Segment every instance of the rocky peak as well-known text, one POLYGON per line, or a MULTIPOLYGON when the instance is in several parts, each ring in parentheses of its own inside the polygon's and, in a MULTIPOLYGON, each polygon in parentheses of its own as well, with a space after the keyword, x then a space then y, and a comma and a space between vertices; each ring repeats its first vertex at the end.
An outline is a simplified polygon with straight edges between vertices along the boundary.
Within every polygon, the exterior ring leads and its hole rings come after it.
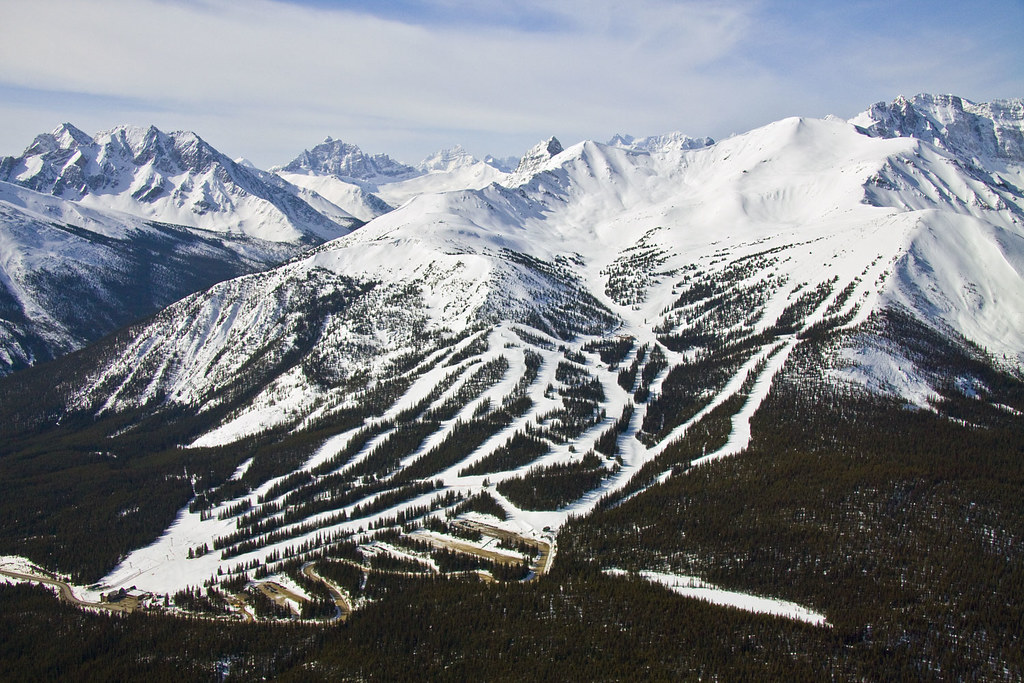
POLYGON ((327 137, 324 141, 310 150, 306 150, 281 169, 287 172, 317 175, 330 175, 345 179, 367 180, 381 176, 392 178, 417 174, 416 169, 398 162, 384 154, 368 155, 357 146, 327 137))
POLYGON ((1018 99, 996 101, 978 104, 954 95, 919 94, 910 99, 900 95, 892 103, 878 102, 850 121, 864 134, 874 137, 912 137, 930 143, 966 158, 999 158, 1019 163, 1024 161, 1024 100, 1018 99))
POLYGON ((524 180, 536 173, 542 165, 564 150, 560 142, 556 137, 553 136, 548 139, 539 143, 530 149, 522 158, 518 166, 514 172, 514 176, 518 179, 524 180))

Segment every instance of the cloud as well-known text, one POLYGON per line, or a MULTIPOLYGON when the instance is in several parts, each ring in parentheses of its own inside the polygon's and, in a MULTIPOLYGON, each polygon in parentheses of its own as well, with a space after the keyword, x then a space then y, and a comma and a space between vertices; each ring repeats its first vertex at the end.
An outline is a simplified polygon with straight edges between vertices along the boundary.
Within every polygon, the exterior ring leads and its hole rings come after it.
POLYGON ((288 99, 298 104, 340 106, 349 111, 385 112, 393 102, 422 103, 435 116, 450 116, 464 105, 513 104, 523 98, 545 101, 560 91, 578 95, 601 86, 601 76, 644 75, 644 65, 663 71, 712 62, 739 39, 737 11, 646 0, 623 10, 617 2, 556 3, 552 12, 567 29, 557 35, 522 31, 502 25, 479 27, 427 27, 345 10, 332 11, 261 0, 244 3, 210 2, 173 3, 156 0, 107 0, 101 3, 50 0, 22 4, 4 17, 9 36, 0 46, 3 79, 15 85, 107 95, 157 98, 207 104, 245 101, 263 105, 288 99))
MULTIPOLYGON (((254 0, 242 3, 219 0, 36 0, 30 3, 9 3, 4 12, 4 40, 0 41, 0 83, 10 90, 42 93, 57 119, 75 121, 82 97, 110 101, 108 126, 124 122, 124 101, 140 104, 129 109, 158 123, 193 129, 265 164, 281 162, 328 134, 414 161, 444 143, 494 140, 497 146, 474 151, 504 154, 519 152, 545 135, 604 138, 616 131, 646 134, 681 128, 694 135, 723 135, 793 113, 844 99, 841 84, 827 83, 829 70, 856 70, 870 41, 836 40, 833 25, 816 37, 805 32, 812 13, 791 17, 770 2, 750 0, 634 0, 629 4, 607 0, 475 0, 382 0, 378 3, 254 0), (59 111, 60 94, 69 111, 59 111)), ((900 79, 864 70, 857 87, 875 79, 887 85, 900 79)), ((0 122, 21 115, 0 103, 0 122)), ((906 61, 909 76, 931 68, 906 61)), ((922 49, 921 40, 910 40, 906 52, 922 49)), ((868 30, 854 25, 851 35, 868 30)), ((95 107, 85 113, 98 120, 95 107)))

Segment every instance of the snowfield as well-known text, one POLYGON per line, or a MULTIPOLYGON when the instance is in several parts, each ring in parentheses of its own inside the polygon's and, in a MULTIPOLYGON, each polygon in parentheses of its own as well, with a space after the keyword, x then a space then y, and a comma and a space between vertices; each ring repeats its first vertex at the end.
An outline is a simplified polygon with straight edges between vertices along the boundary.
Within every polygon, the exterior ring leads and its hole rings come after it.
MULTIPOLYGON (((819 626, 831 626, 824 615, 792 602, 721 589, 696 577, 649 571, 643 571, 635 574, 648 581, 665 586, 673 592, 683 596, 706 601, 712 604, 727 606, 750 612, 782 617, 805 622, 819 626)), ((622 570, 610 569, 605 572, 613 576, 631 576, 632 574, 622 570)))

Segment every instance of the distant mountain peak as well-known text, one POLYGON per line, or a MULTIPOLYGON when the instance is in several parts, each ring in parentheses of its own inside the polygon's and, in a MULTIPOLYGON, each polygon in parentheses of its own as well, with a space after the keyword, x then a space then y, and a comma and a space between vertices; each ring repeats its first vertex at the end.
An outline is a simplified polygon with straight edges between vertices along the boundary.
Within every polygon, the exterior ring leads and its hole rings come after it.
POLYGON ((608 142, 608 146, 647 152, 697 149, 715 144, 715 140, 709 137, 695 138, 675 131, 666 134, 636 138, 631 135, 616 134, 608 142))
POLYGON ((52 136, 59 141, 65 140, 79 144, 87 144, 91 143, 92 139, 88 134, 66 121, 53 130, 52 136))
POLYGON ((370 180, 382 177, 392 179, 418 174, 416 169, 396 161, 385 154, 368 155, 357 146, 328 136, 324 141, 309 150, 305 150, 289 163, 279 169, 284 172, 335 176, 343 179, 370 180))
POLYGON ((62 123, 51 132, 37 135, 32 142, 25 150, 22 156, 37 155, 44 155, 64 152, 76 149, 80 146, 91 144, 93 138, 70 123, 62 123))
POLYGON ((511 173, 518 165, 520 161, 520 157, 510 156, 500 158, 489 154, 484 159, 484 163, 489 165, 505 173, 511 173))
POLYGON ((557 137, 552 136, 537 144, 525 153, 513 174, 515 182, 527 179, 534 174, 548 161, 565 150, 557 137))
POLYGON ((417 169, 423 172, 447 172, 470 166, 479 162, 459 144, 453 147, 442 149, 429 156, 418 165, 417 169))
POLYGON ((627 134, 621 134, 617 133, 606 143, 610 146, 619 147, 630 147, 635 140, 634 136, 627 134))
POLYGON ((552 135, 549 139, 535 147, 534 150, 541 149, 551 158, 565 150, 559 140, 552 135))

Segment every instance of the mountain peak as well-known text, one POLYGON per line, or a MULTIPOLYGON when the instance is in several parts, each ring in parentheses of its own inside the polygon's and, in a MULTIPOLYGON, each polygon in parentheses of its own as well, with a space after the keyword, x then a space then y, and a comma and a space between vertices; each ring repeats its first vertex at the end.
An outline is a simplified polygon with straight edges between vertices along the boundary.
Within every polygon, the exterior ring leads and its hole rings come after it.
POLYGON ((541 149, 548 154, 550 158, 564 151, 564 149, 557 137, 551 136, 548 140, 544 141, 534 148, 534 150, 541 149))
POLYGON ((90 143, 93 139, 87 134, 70 123, 66 122, 58 126, 51 134, 60 143, 62 147, 68 147, 90 143))
POLYGON ((59 150, 72 150, 82 146, 92 144, 92 138, 86 133, 69 123, 65 122, 56 127, 52 132, 37 135, 31 144, 25 149, 23 156, 50 154, 59 150))
POLYGON ((384 154, 368 155, 356 145, 333 139, 328 136, 324 141, 311 149, 305 151, 279 170, 294 173, 333 176, 344 179, 369 180, 380 177, 393 179, 398 177, 415 175, 417 170, 401 163, 384 154))
POLYGON ((470 154, 459 144, 453 147, 443 149, 429 156, 417 165, 417 169, 424 172, 447 172, 477 164, 477 159, 470 154))
POLYGON ((556 137, 553 136, 539 143, 526 152, 513 174, 517 180, 524 180, 536 173, 542 165, 564 150, 560 142, 556 137))
POLYGON ((153 126, 120 125, 91 137, 69 124, 64 124, 49 134, 40 134, 20 157, 8 157, 0 160, 0 181, 13 183, 40 193, 172 224, 235 234, 297 245, 332 239, 348 232, 350 220, 336 213, 322 214, 299 196, 298 187, 282 185, 280 179, 235 164, 192 131, 178 131, 168 134, 153 126))
POLYGON ((891 103, 879 102, 849 121, 865 134, 874 137, 914 137, 966 158, 999 158, 1019 162, 1024 161, 1024 99, 999 100, 979 104, 955 95, 938 95, 923 93, 910 98, 900 95, 891 103))
POLYGON ((489 154, 484 159, 484 163, 489 165, 505 173, 511 173, 518 166, 520 159, 519 157, 511 156, 499 158, 489 154))

